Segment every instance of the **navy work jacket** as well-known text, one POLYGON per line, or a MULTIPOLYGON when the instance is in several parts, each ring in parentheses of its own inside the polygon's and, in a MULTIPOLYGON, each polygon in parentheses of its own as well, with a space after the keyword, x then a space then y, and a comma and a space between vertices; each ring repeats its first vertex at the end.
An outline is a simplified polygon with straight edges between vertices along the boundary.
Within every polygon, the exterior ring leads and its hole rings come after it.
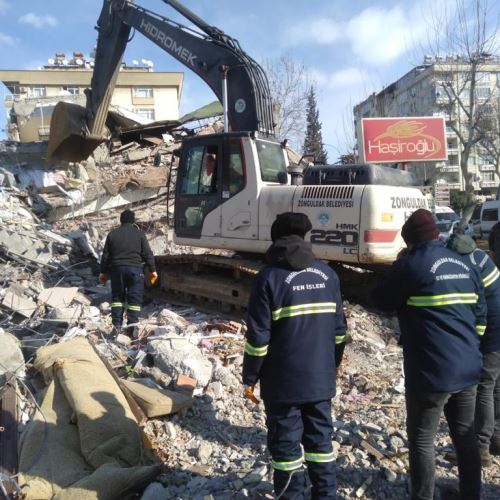
POLYGON ((486 252, 480 249, 476 249, 466 256, 479 272, 484 286, 487 309, 487 325, 486 330, 481 339, 481 349, 483 353, 488 353, 500 350, 500 272, 493 261, 486 252))
POLYGON ((346 336, 346 326, 338 276, 328 265, 316 259, 306 269, 294 270, 285 266, 273 265, 265 267, 256 277, 248 305, 248 319, 243 370, 243 383, 252 386, 260 379, 262 398, 266 401, 295 404, 326 400, 335 396, 336 345, 343 350, 346 336))
POLYGON ((467 258, 447 248, 440 241, 429 241, 416 244, 409 253, 397 260, 371 294, 374 305, 386 311, 396 310, 399 320, 404 358, 405 379, 407 388, 424 391, 453 392, 478 383, 482 366, 482 356, 480 350, 480 338, 486 330, 486 305, 482 281, 476 269, 467 258))

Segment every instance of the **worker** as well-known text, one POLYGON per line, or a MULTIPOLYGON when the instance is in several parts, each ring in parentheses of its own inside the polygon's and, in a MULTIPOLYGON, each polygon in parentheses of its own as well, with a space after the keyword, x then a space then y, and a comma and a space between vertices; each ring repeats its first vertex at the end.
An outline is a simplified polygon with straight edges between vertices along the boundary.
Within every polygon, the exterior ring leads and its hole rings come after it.
POLYGON ((457 233, 451 237, 448 243, 448 247, 462 255, 466 255, 471 265, 475 266, 481 276, 484 285, 487 308, 487 328, 481 339, 481 350, 483 354, 483 367, 477 393, 475 421, 475 426, 481 460, 483 467, 490 467, 492 463, 490 452, 496 455, 500 455, 500 278, 500 273, 495 264, 485 251, 477 248, 473 239, 464 234, 457 233))
POLYGON ((149 280, 153 285, 158 277, 156 271, 154 257, 145 235, 135 223, 135 215, 133 211, 127 209, 121 213, 120 218, 121 225, 111 231, 107 236, 101 260, 101 273, 99 277, 99 282, 104 285, 110 275, 111 279, 112 298, 111 307, 112 322, 115 333, 120 333, 123 321, 124 312, 126 312, 128 326, 124 333, 131 337, 133 333, 133 324, 137 323, 143 300, 144 286, 144 263, 149 271, 149 280))
POLYGON ((479 338, 486 328, 486 307, 483 287, 480 276, 470 261, 447 248, 439 239, 439 229, 430 211, 418 208, 403 225, 401 233, 409 251, 397 259, 370 294, 374 305, 385 311, 397 311, 401 333, 404 363, 407 424, 412 499, 432 500, 434 491, 435 460, 434 441, 443 409, 457 455, 461 499, 479 500, 481 485, 481 466, 477 442, 474 430, 474 417, 476 393, 482 366, 479 338))
POLYGON ((212 193, 217 191, 217 157, 216 153, 205 153, 204 160, 200 182, 200 193, 203 194, 212 193))
POLYGON ((256 383, 260 380, 260 393, 264 403, 268 433, 268 446, 272 459, 275 495, 281 499, 304 498, 306 493, 305 460, 312 485, 312 499, 336 498, 336 470, 332 444, 331 398, 335 395, 335 375, 342 358, 346 337, 346 326, 338 277, 331 267, 315 258, 310 244, 303 239, 312 226, 306 214, 286 212, 277 216, 271 227, 272 244, 266 254, 267 266, 259 272, 255 279, 248 305, 248 320, 243 367, 244 394, 256 402, 253 392, 256 383))
POLYGON ((500 222, 497 222, 492 228, 490 232, 488 240, 488 244, 491 256, 497 267, 500 267, 500 222))

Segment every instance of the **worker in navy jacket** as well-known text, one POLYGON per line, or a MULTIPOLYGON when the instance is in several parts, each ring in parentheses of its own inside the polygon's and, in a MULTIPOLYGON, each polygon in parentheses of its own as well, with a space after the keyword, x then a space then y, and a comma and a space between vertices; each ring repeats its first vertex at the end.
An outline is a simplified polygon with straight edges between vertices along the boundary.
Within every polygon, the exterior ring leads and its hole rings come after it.
POLYGON ((402 227, 402 236, 408 247, 408 252, 393 264, 387 274, 372 292, 371 297, 374 304, 382 310, 397 311, 401 333, 404 361, 411 484, 411 499, 433 500, 435 463, 434 440, 443 410, 449 425, 451 437, 457 453, 461 499, 479 500, 481 485, 481 465, 474 427, 474 416, 477 384, 480 378, 482 363, 479 340, 486 330, 486 309, 484 291, 480 276, 470 261, 447 248, 438 239, 439 231, 430 211, 420 208, 412 214, 402 227))
POLYGON ((304 236, 312 227, 306 214, 288 212, 277 216, 271 228, 272 244, 266 255, 267 266, 256 276, 248 306, 248 321, 243 368, 243 383, 250 389, 259 381, 267 417, 268 441, 274 472, 275 494, 283 499, 303 498, 306 493, 306 481, 303 464, 304 458, 312 485, 312 499, 336 498, 335 458, 332 447, 332 434, 331 399, 335 394, 336 367, 340 364, 346 339, 346 327, 338 276, 328 265, 315 259, 310 243, 304 241, 304 236))
POLYGON ((492 465, 491 453, 500 455, 500 273, 494 262, 485 251, 477 248, 473 239, 464 234, 454 234, 448 243, 448 247, 465 256, 474 267, 479 271, 484 287, 487 306, 487 328, 481 339, 481 350, 483 354, 483 366, 477 394, 475 425, 482 465, 488 467, 492 465))

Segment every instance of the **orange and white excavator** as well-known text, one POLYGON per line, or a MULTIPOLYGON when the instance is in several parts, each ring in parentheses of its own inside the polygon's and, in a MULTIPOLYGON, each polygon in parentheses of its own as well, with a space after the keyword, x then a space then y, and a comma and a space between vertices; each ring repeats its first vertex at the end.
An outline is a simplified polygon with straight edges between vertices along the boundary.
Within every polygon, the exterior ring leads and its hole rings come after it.
MULTIPOLYGON (((314 229, 307 235, 317 256, 325 260, 362 265, 385 264, 392 262, 404 245, 400 233, 401 226, 412 211, 427 206, 425 197, 417 187, 400 185, 400 178, 385 174, 382 181, 376 181, 376 175, 366 176, 374 169, 389 169, 364 165, 352 166, 344 177, 337 175, 333 184, 322 184, 320 175, 309 185, 292 185, 285 145, 274 136, 275 115, 267 78, 260 65, 242 50, 238 41, 217 28, 208 24, 175 0, 162 1, 184 16, 196 29, 182 25, 134 4, 132 0, 104 0, 97 26, 98 36, 93 74, 85 108, 62 102, 56 106, 52 118, 48 153, 52 158, 76 161, 86 159, 97 145, 107 140, 105 123, 112 94, 123 56, 132 28, 148 38, 203 79, 223 104, 224 133, 185 138, 182 145, 175 189, 174 238, 176 243, 189 246, 232 250, 246 256, 263 254, 270 245, 270 227, 277 214, 288 211, 304 212, 309 216, 314 229)), ((174 269, 167 272, 167 257, 159 257, 165 265, 160 274, 161 285, 196 292, 206 286, 205 296, 241 305, 246 299, 246 285, 232 287, 214 286, 213 277, 202 283, 201 271, 191 279, 186 272, 179 272, 180 259, 174 269)), ((234 265, 205 257, 205 262, 231 270, 230 283, 238 280, 242 270, 252 273, 258 266, 247 258, 234 273, 234 265)), ((193 257, 189 265, 199 270, 199 262, 193 257)))

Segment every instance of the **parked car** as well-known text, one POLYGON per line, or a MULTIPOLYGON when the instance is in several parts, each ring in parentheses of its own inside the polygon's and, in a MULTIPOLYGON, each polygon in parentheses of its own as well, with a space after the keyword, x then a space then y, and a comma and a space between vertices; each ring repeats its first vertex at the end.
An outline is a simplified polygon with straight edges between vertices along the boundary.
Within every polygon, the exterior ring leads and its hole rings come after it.
MULTIPOLYGON (((442 241, 446 242, 455 231, 460 223, 460 217, 449 207, 435 206, 434 213, 439 230, 439 237, 442 241)), ((474 232, 473 225, 469 223, 465 230, 465 234, 474 239, 474 232)))
MULTIPOLYGON (((442 241, 447 242, 450 237, 457 229, 461 219, 450 221, 436 221, 439 229, 439 237, 442 241)), ((476 239, 476 237, 474 234, 474 228, 472 224, 468 223, 465 229, 465 234, 471 238, 476 239)))
POLYGON ((480 221, 480 238, 487 238, 490 232, 492 227, 500 220, 500 200, 490 200, 484 202, 481 208, 480 221))

